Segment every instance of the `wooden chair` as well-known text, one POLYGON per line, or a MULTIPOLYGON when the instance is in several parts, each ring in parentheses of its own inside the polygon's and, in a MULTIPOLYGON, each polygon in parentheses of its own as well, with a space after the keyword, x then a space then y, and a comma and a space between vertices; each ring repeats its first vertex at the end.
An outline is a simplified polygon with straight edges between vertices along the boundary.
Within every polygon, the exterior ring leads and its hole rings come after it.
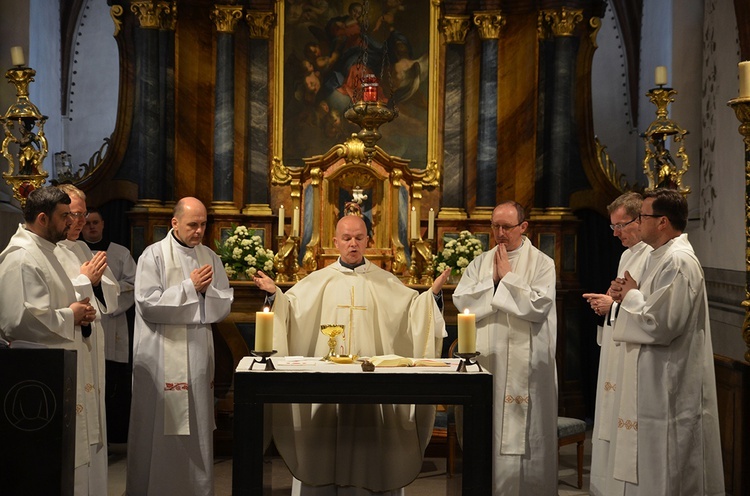
POLYGON ((586 426, 585 421, 579 419, 564 417, 558 417, 558 449, 563 446, 577 442, 577 462, 578 488, 581 489, 583 484, 583 468, 584 446, 586 426))

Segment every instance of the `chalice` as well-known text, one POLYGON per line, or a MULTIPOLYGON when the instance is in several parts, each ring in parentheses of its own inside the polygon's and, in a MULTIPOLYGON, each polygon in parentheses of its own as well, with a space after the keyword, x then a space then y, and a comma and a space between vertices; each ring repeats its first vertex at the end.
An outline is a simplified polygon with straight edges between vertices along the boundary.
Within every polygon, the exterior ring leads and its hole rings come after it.
POLYGON ((331 361, 331 358, 337 356, 335 352, 336 344, 336 337, 344 332, 344 326, 337 324, 328 324, 324 325, 321 325, 321 332, 325 335, 329 337, 328 341, 329 351, 327 355, 320 360, 327 361, 331 361))

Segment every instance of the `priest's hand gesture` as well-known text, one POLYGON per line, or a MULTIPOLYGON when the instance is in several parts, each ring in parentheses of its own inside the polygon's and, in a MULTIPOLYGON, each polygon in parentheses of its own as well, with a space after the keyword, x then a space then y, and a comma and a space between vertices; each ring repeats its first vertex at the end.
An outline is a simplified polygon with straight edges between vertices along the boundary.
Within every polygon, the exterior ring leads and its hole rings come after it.
POLYGON ((205 265, 192 271, 190 276, 195 288, 197 292, 204 293, 212 281, 213 271, 212 267, 209 263, 205 265))
POLYGON ((81 267, 80 272, 88 278, 93 286, 97 286, 100 284, 102 275, 107 267, 106 251, 98 251, 92 258, 92 259, 83 263, 81 267))
POLYGON ((263 272, 259 270, 253 277, 253 282, 261 289, 265 291, 270 294, 274 294, 276 291, 276 286, 273 280, 267 275, 263 272))
POLYGON ((582 295, 587 301, 596 314, 601 316, 606 315, 609 311, 612 305, 614 300, 611 296, 607 294, 586 293, 582 295))
POLYGON ((612 283, 609 292, 614 300, 620 304, 629 290, 634 289, 638 289, 638 284, 632 277, 628 271, 625 271, 623 278, 616 278, 612 283))
POLYGON ((451 268, 447 268, 435 279, 432 285, 431 290, 434 295, 438 295, 442 290, 443 285, 445 284, 451 272, 451 268))
POLYGON ((89 304, 89 298, 84 298, 83 300, 74 302, 68 307, 73 311, 75 325, 88 325, 95 320, 96 314, 95 308, 89 304))
POLYGON ((493 268, 493 280, 496 285, 507 273, 511 271, 511 267, 506 247, 503 243, 497 245, 497 249, 494 257, 493 268))

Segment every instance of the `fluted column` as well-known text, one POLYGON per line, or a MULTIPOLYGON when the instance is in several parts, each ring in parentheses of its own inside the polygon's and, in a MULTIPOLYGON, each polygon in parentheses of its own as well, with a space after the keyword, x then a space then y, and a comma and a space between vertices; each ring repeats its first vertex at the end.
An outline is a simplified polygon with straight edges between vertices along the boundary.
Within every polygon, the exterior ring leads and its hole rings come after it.
POLYGON ((211 208, 211 212, 235 213, 239 212, 233 201, 234 183, 234 75, 234 31, 238 20, 242 18, 242 7, 231 5, 215 5, 211 15, 211 19, 216 25, 216 72, 215 95, 214 128, 214 144, 213 193, 211 208))
POLYGON ((545 98, 552 102, 549 106, 548 127, 549 144, 545 152, 544 168, 545 192, 544 205, 548 211, 562 210, 567 211, 569 206, 569 175, 574 129, 574 89, 577 48, 577 41, 572 37, 576 26, 583 18, 582 11, 563 7, 559 10, 545 10, 540 13, 540 20, 548 27, 553 39, 553 54, 552 73, 545 76, 552 82, 546 87, 551 89, 551 94, 545 94, 545 98))
POLYGON ((497 125, 498 41, 505 19, 500 11, 484 11, 474 13, 474 22, 477 26, 482 42, 482 57, 480 69, 480 93, 477 153, 476 208, 471 217, 484 218, 489 218, 496 202, 498 156, 497 158, 497 125))
POLYGON ((163 170, 159 161, 160 156, 161 118, 159 62, 159 32, 162 16, 171 12, 171 5, 166 2, 136 1, 131 4, 131 10, 138 19, 140 29, 136 29, 135 36, 136 82, 137 86, 135 108, 134 114, 136 118, 133 129, 135 135, 131 141, 136 145, 135 155, 138 168, 139 199, 135 207, 147 208, 161 205, 163 199, 161 187, 164 178, 163 170))
POLYGON ((445 15, 440 21, 440 29, 446 43, 445 81, 443 159, 443 188, 438 218, 459 219, 466 218, 465 201, 465 167, 464 98, 465 92, 464 79, 465 39, 470 26, 470 17, 466 15, 445 15))
POLYGON ((245 204, 243 214, 256 216, 270 215, 269 172, 270 164, 268 148, 268 128, 269 48, 269 41, 276 19, 274 12, 249 10, 246 17, 249 27, 250 42, 249 72, 248 79, 249 83, 248 94, 253 95, 249 110, 249 127, 247 148, 249 152, 246 167, 245 204))

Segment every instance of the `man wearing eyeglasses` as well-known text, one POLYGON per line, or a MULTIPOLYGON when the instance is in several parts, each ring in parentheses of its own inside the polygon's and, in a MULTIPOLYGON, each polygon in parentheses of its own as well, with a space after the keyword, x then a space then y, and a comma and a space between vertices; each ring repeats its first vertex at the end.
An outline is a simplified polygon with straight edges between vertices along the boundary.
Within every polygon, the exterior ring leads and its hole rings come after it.
MULTIPOLYGON (((617 389, 617 372, 621 357, 621 345, 612 341, 612 327, 618 314, 619 306, 608 293, 603 294, 587 293, 583 295, 597 315, 604 316, 604 323, 597 328, 597 342, 601 347, 596 394, 594 429, 592 438, 591 491, 592 495, 606 495, 606 475, 609 463, 610 443, 611 435, 617 428, 617 416, 613 415, 615 394, 617 389)), ((613 235, 618 238, 627 249, 621 256, 617 272, 618 277, 622 277, 627 269, 638 281, 652 248, 641 240, 638 220, 642 204, 642 196, 634 192, 628 192, 615 199, 608 207, 613 235)))
POLYGON ((619 314, 613 328, 613 340, 625 348, 619 369, 615 403, 618 425, 610 443, 610 458, 606 494, 724 495, 724 488, 712 347, 703 270, 684 231, 687 224, 687 202, 681 194, 672 189, 658 189, 645 194, 639 217, 641 239, 653 248, 639 285, 629 271, 611 282, 610 293, 615 301, 620 302, 619 314))
POLYGON ((107 265, 106 253, 93 254, 86 244, 78 238, 86 222, 87 213, 85 193, 70 183, 57 186, 70 197, 70 216, 73 220, 66 238, 58 242, 54 252, 79 295, 85 296, 96 310, 96 317, 83 332, 84 345, 78 354, 79 374, 83 383, 84 396, 82 405, 77 410, 77 420, 85 424, 85 443, 89 452, 76 461, 82 464, 76 473, 76 494, 106 494, 108 458, 106 428, 104 331, 101 321, 102 314, 112 312, 117 309, 120 290, 118 281, 107 265))
POLYGON ((496 247, 480 255, 469 264, 454 293, 453 302, 459 310, 467 309, 476 315, 478 361, 492 373, 495 391, 494 422, 493 494, 512 495, 557 495, 557 383, 555 370, 556 330, 555 290, 556 278, 554 261, 533 246, 524 234, 528 226, 523 207, 514 201, 500 203, 493 211, 490 223, 496 247))

